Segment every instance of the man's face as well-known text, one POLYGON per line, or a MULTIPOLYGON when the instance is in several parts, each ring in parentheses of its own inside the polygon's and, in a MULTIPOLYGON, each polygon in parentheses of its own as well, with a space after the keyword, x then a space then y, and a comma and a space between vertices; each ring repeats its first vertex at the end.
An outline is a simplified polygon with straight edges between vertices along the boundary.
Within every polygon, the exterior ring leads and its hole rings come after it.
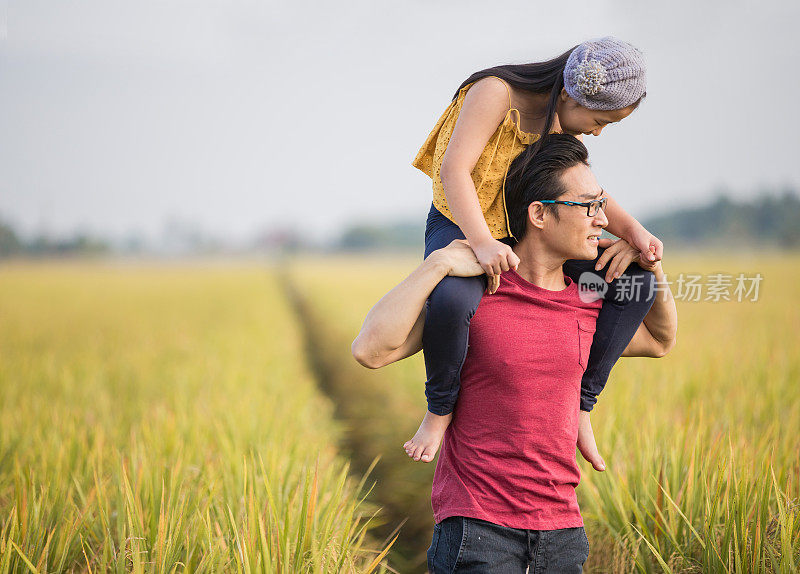
MULTIPOLYGON (((598 210, 597 214, 591 217, 587 216, 587 208, 583 206, 556 204, 555 208, 558 212, 558 219, 548 212, 545 217, 545 224, 542 230, 544 239, 551 249, 569 259, 591 260, 598 256, 598 240, 602 230, 609 224, 603 209, 598 210)), ((556 199, 564 201, 587 202, 606 197, 589 167, 582 163, 569 168, 562 173, 561 178, 564 187, 567 191, 556 199)))

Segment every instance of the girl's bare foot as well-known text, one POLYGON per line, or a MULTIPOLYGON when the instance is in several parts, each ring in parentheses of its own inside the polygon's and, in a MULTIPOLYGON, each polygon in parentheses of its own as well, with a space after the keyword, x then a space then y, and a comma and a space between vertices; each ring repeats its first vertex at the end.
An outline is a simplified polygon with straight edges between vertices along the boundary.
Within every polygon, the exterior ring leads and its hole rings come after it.
POLYGON ((577 446, 585 460, 592 464, 593 468, 598 471, 604 471, 606 467, 603 459, 600 455, 598 451, 590 420, 590 413, 586 411, 580 410, 580 419, 577 446))
POLYGON ((436 415, 427 410, 425 416, 419 428, 413 438, 405 443, 403 446, 407 454, 416 461, 431 462, 434 458, 442 440, 445 431, 452 419, 452 413, 445 415, 436 415))

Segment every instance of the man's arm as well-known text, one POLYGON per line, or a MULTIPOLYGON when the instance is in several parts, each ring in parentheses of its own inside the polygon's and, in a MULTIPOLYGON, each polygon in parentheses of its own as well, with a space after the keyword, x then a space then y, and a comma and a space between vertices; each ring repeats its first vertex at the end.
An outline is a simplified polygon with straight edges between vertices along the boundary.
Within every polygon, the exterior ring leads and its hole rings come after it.
POLYGON ((674 346, 676 341, 677 325, 677 312, 676 305, 659 260, 652 269, 657 283, 664 288, 658 292, 654 303, 623 353, 622 357, 664 357, 674 346))
POLYGON ((482 275, 483 271, 468 243, 462 240, 456 240, 446 247, 433 252, 405 279, 385 295, 369 312, 359 333, 351 345, 351 352, 359 363, 369 368, 379 368, 417 353, 422 348, 422 332, 424 325, 426 300, 438 283, 447 275, 467 276, 482 275))

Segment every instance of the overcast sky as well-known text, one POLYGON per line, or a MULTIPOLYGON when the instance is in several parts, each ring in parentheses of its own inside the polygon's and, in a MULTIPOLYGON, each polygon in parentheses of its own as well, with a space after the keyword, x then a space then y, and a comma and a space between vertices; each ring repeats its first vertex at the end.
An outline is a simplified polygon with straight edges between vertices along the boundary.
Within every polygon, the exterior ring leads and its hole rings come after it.
POLYGON ((574 2, 404 0, 400 2, 251 1, 76 1, 0 0, 0 217, 27 233, 45 229, 58 233, 81 229, 117 237, 133 232, 153 234, 171 217, 194 222, 213 232, 241 239, 267 227, 293 227, 319 239, 354 221, 424 220, 431 198, 431 181, 409 164, 460 83, 473 72, 492 65, 546 60, 583 40, 611 34, 638 45, 648 62, 648 97, 628 119, 587 140, 592 164, 602 185, 639 219, 676 205, 706 201, 721 186, 740 197, 761 187, 800 186, 798 143, 800 87, 797 30, 800 2, 638 2, 633 0, 574 2))

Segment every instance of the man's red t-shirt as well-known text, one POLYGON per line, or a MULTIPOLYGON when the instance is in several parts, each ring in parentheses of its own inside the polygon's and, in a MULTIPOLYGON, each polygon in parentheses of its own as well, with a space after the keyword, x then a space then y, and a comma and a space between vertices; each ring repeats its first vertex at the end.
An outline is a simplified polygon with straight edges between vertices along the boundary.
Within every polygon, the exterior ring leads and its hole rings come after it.
POLYGON ((467 356, 461 372, 461 387, 451 423, 445 433, 433 480, 432 503, 436 523, 450 516, 462 516, 480 519, 511 528, 543 530, 583 526, 575 491, 581 476, 575 457, 579 420, 581 378, 585 370, 602 301, 584 302, 579 296, 577 284, 565 276, 566 289, 551 291, 531 284, 514 271, 502 273, 499 289, 492 295, 484 295, 471 321, 467 356))

